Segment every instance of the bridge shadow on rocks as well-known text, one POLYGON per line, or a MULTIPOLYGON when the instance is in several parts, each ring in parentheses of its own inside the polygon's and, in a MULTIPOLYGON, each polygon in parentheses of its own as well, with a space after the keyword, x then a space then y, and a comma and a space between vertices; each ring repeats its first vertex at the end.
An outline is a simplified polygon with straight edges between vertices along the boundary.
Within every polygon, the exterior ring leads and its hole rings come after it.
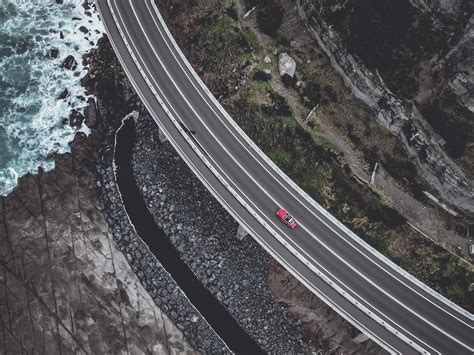
POLYGON ((177 251, 163 231, 155 222, 140 193, 133 173, 132 162, 133 149, 135 142, 135 123, 133 118, 127 118, 116 134, 115 161, 117 182, 125 209, 138 234, 148 246, 151 251, 170 274, 190 301, 229 348, 233 352, 237 353, 254 354, 264 353, 254 340, 245 332, 235 320, 211 293, 202 284, 191 270, 180 257, 177 251))

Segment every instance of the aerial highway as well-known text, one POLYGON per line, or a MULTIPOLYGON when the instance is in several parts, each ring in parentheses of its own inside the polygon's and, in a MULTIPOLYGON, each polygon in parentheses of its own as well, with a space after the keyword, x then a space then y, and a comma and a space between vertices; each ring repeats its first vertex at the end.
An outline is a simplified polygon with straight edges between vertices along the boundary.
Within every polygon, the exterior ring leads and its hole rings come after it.
POLYGON ((227 114, 198 77, 184 57, 171 35, 153 0, 96 0, 107 33, 117 55, 130 81, 160 129, 194 173, 238 223, 288 270, 313 292, 348 321, 391 353, 423 353, 472 354, 474 350, 474 316, 452 303, 396 266, 362 241, 308 196, 264 155, 227 114), (280 207, 291 212, 298 222, 298 228, 291 229, 284 225, 275 214, 280 207))

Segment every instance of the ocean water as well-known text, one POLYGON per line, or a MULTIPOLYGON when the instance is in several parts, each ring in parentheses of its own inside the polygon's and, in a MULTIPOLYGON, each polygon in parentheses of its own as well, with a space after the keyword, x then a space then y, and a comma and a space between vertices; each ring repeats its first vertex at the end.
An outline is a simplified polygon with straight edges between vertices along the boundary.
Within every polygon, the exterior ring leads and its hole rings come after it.
MULTIPOLYGON (((87 101, 77 97, 88 98, 80 84, 80 79, 86 74, 86 69, 82 65, 82 55, 96 45, 97 41, 102 35, 103 29, 96 13, 90 10, 92 16, 85 15, 83 6, 84 0, 63 0, 63 4, 56 4, 56 0, 0 0, 0 195, 8 193, 16 184, 17 178, 28 172, 36 173, 39 165, 48 170, 54 167, 53 154, 69 151, 69 143, 77 131, 66 123, 72 107, 83 113, 87 101), (78 63, 77 68, 73 71, 60 68, 62 61, 69 55, 73 55, 78 63), (71 93, 65 100, 57 100, 65 88, 71 93), (59 50, 59 58, 54 58, 49 54, 52 47, 59 50), (91 31, 86 35, 78 29, 83 25, 91 31)), ((83 125, 79 130, 89 134, 87 127, 83 125)))

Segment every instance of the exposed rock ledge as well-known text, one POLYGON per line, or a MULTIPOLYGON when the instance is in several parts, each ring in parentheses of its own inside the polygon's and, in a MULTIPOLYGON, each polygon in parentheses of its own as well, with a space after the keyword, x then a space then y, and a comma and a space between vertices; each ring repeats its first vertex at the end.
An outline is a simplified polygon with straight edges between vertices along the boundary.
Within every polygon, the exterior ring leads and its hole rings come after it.
POLYGON ((469 179, 465 175, 452 159, 448 157, 442 147, 443 141, 426 122, 413 104, 402 100, 389 91, 380 76, 371 72, 356 58, 345 51, 338 43, 338 36, 323 20, 319 15, 318 0, 298 0, 298 7, 300 15, 312 35, 331 60, 331 64, 340 74, 355 96, 364 102, 374 111, 377 122, 388 129, 391 133, 398 137, 406 150, 418 167, 418 174, 423 181, 441 201, 464 216, 469 220, 474 220, 474 205, 471 200, 474 193, 473 182, 469 179))
MULTIPOLYGON (((447 72, 448 84, 452 91, 457 95, 464 106, 473 113, 474 111, 474 15, 471 11, 471 15, 468 20, 462 35, 457 43, 451 48, 447 54, 436 62, 436 71, 440 71, 442 67, 447 72)), ((468 1, 460 0, 410 0, 410 3, 423 13, 427 12, 434 21, 435 26, 446 31, 444 23, 458 23, 462 17, 469 13, 469 9, 474 8, 473 6, 467 7, 468 1)))
POLYGON ((192 349, 184 339, 181 332, 156 305, 151 297, 145 290, 125 258, 112 241, 112 237, 100 208, 96 186, 94 155, 90 150, 90 139, 78 134, 72 144, 72 154, 57 155, 55 159, 56 169, 46 173, 41 170, 38 175, 25 175, 11 194, 0 199, 0 323, 3 330, 0 334, 0 353, 36 353, 57 354, 62 353, 117 354, 121 353, 140 354, 191 353, 192 349))
POLYGON ((385 350, 381 349, 376 343, 371 340, 360 343, 355 342, 354 339, 359 333, 356 328, 343 319, 333 310, 309 290, 273 259, 270 263, 270 271, 268 275, 268 283, 278 301, 284 302, 289 305, 289 313, 298 320, 302 327, 307 332, 306 336, 312 341, 316 337, 321 340, 320 348, 324 349, 324 353, 333 354, 386 354, 385 350), (352 341, 347 341, 352 338, 352 341))

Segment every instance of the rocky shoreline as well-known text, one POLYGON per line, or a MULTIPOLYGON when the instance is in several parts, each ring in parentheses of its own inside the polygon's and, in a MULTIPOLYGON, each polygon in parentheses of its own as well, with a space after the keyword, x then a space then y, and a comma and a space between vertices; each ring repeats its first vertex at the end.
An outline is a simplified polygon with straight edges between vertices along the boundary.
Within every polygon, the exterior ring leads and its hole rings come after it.
MULTIPOLYGON (((96 148, 103 143, 101 129, 96 129, 87 137, 82 133, 77 133, 71 145, 71 153, 58 154, 54 157, 55 169, 45 172, 40 168, 37 175, 28 174, 19 179, 18 185, 8 196, 0 198, 0 243, 2 252, 0 256, 0 323, 3 330, 0 340, 0 353, 138 353, 194 353, 193 349, 184 338, 183 334, 158 306, 141 283, 126 257, 113 241, 112 232, 106 221, 105 212, 98 196, 97 179, 100 164, 95 165, 99 155, 96 148)), ((175 287, 164 275, 162 287, 175 287)))
MULTIPOLYGON (((227 353, 225 345, 193 306, 137 233, 127 216, 117 184, 113 161, 116 132, 124 117, 134 111, 138 113, 136 121, 136 142, 133 152, 133 168, 138 187, 157 225, 162 228, 184 261, 205 286, 264 350, 274 353, 338 352, 375 354, 383 352, 372 340, 359 344, 351 340, 359 333, 284 270, 250 237, 241 241, 236 238, 237 224, 201 184, 169 144, 161 142, 157 127, 132 89, 106 37, 99 41, 98 47, 83 59, 90 71, 81 81, 89 93, 98 99, 88 99, 89 105, 82 116, 74 112, 69 122, 77 126, 85 124, 93 130, 88 139, 78 133, 74 142, 81 142, 84 149, 95 157, 95 161, 87 159, 85 155, 75 155, 92 173, 84 183, 87 188, 98 193, 98 204, 105 226, 109 231, 111 240, 128 266, 138 279, 143 291, 166 316, 172 327, 176 325, 179 335, 175 345, 183 351, 192 352, 191 348, 204 353, 227 353)), ((60 209, 60 205, 51 206, 51 210, 60 209)), ((58 155, 56 159, 61 160, 64 155, 58 155)), ((50 174, 60 174, 59 169, 50 174)), ((84 196, 78 191, 81 201, 84 196)))
MULTIPOLYGON (((154 303, 166 316, 167 328, 177 327, 177 333, 185 337, 182 341, 178 335, 173 344, 167 343, 168 351, 172 351, 175 345, 178 352, 192 352, 191 348, 204 353, 224 353, 226 347, 192 305, 160 263, 151 253, 145 243, 138 237, 125 212, 115 180, 113 161, 115 134, 123 118, 132 111, 140 112, 138 135, 142 139, 138 141, 134 152, 136 175, 147 203, 152 203, 150 209, 184 259, 200 279, 250 335, 266 350, 272 352, 305 352, 326 349, 318 337, 307 334, 303 337, 299 319, 290 316, 286 305, 274 297, 275 290, 268 286, 270 257, 250 238, 240 241, 234 237, 238 226, 197 180, 169 145, 159 143, 157 129, 129 84, 113 51, 105 36, 99 42, 97 48, 83 58, 83 64, 89 68, 88 73, 81 81, 88 93, 97 99, 90 98, 83 115, 77 112, 72 113, 69 123, 77 127, 85 124, 93 132, 87 137, 78 133, 72 146, 80 147, 80 154, 73 150, 73 158, 79 161, 90 173, 80 189, 75 190, 80 196, 79 201, 85 204, 85 192, 98 193, 98 207, 97 218, 101 217, 117 254, 138 279, 143 291, 154 303), (161 179, 156 183, 150 180, 150 173, 159 167, 161 179), (172 188, 179 180, 181 189, 172 188), (152 155, 157 160, 145 159, 152 155)), ((344 341, 352 349, 359 347, 345 337, 336 347, 345 349, 344 341)), ((62 167, 60 163, 47 176, 59 176, 62 167)), ((59 163, 68 155, 58 154, 53 158, 59 163)), ((50 206, 50 213, 56 213, 62 204, 50 206)), ((58 99, 63 99, 68 96, 67 88, 58 99)), ((23 188, 23 178, 14 193, 23 188)), ((100 249, 98 242, 91 240, 92 246, 100 249)), ((70 58, 64 61, 70 64, 77 61, 70 58)), ((127 341, 112 346, 126 346, 127 341)), ((121 291, 121 297, 127 298, 125 291, 121 291)), ((103 339, 104 349, 108 346, 107 341, 103 339)))
POLYGON ((97 171, 97 186, 106 221, 109 226, 114 242, 126 258, 132 269, 157 306, 174 322, 194 349, 204 353, 224 353, 225 346, 220 339, 190 303, 179 287, 137 234, 127 215, 116 183, 113 163, 115 134, 126 114, 136 110, 143 110, 142 104, 133 92, 107 39, 104 37, 99 43, 99 47, 86 59, 90 64, 89 74, 84 78, 83 83, 97 98, 98 113, 101 118, 100 128, 103 132, 97 148, 99 158, 96 163, 97 171))

